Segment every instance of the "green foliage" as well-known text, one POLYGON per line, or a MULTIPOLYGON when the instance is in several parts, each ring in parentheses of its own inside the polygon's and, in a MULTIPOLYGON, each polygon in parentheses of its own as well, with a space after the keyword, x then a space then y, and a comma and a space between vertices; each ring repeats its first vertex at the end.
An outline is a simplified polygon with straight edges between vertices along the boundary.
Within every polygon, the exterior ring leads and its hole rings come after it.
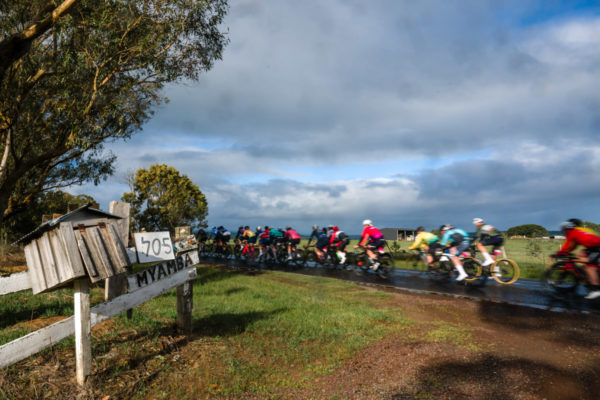
POLYGON ((547 229, 539 225, 533 224, 524 224, 526 225, 521 225, 509 228, 506 232, 506 236, 510 237, 515 236, 522 236, 531 238, 538 237, 549 236, 547 229))
POLYGON ((31 231, 41 224, 43 215, 64 214, 68 212, 69 208, 74 209, 89 203, 96 203, 93 197, 83 194, 76 196, 59 190, 42 193, 24 212, 17 215, 8 222, 5 226, 8 232, 8 236, 13 239, 16 239, 31 231))
POLYGON ((584 226, 593 230, 596 232, 600 233, 600 224, 595 223, 587 221, 584 221, 583 224, 584 226))
POLYGON ((200 1, 194 0, 78 0, 54 22, 51 16, 58 2, 7 0, 0 3, 0 144, 0 222, 27 208, 41 192, 88 182, 99 183, 113 172, 114 155, 104 151, 103 146, 107 141, 130 138, 152 116, 153 108, 165 101, 161 92, 165 84, 186 79, 197 79, 200 73, 211 68, 215 60, 220 59, 227 41, 221 25, 227 10, 227 0, 200 1), (18 39, 31 21, 42 22, 35 25, 37 32, 33 40, 18 39))
POLYGON ((134 192, 123 193, 122 200, 130 202, 132 206, 131 210, 135 223, 134 229, 138 230, 145 229, 149 231, 160 230, 167 228, 173 234, 176 226, 189 225, 193 230, 198 227, 206 225, 204 221, 208 211, 206 200, 204 195, 197 186, 186 175, 182 175, 173 167, 162 164, 154 164, 148 169, 139 169, 136 173, 134 181, 134 192))

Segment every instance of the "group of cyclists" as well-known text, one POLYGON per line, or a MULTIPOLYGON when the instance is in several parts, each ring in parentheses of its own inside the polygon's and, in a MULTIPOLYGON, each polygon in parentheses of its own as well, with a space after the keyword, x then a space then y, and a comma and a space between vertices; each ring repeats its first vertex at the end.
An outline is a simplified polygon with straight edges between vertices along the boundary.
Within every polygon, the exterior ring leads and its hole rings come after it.
MULTIPOLYGON (((461 261, 464 256, 469 256, 466 252, 474 242, 483 259, 482 266, 494 266, 495 258, 501 254, 504 238, 500 231, 480 218, 474 218, 472 222, 476 228, 474 236, 462 229, 446 224, 439 227, 439 235, 427 231, 421 226, 417 228, 414 242, 408 249, 422 251, 429 267, 433 268, 437 253, 443 251, 449 256, 458 274, 456 281, 462 281, 469 276, 465 271, 461 261)), ((600 297, 600 282, 597 265, 600 264, 600 235, 592 230, 583 226, 581 219, 571 218, 559 226, 566 239, 554 257, 560 257, 568 254, 580 246, 584 248, 576 254, 577 261, 586 265, 585 271, 590 285, 586 299, 595 299, 600 297)), ((243 247, 242 254, 248 251, 249 247, 258 243, 259 255, 272 244, 279 244, 287 247, 288 258, 292 258, 292 254, 302 237, 288 225, 285 230, 265 226, 264 228, 258 227, 254 231, 247 226, 240 226, 237 231, 234 240, 243 247)), ((324 257, 327 249, 333 250, 342 265, 346 260, 346 248, 351 240, 337 225, 320 228, 315 225, 309 237, 307 247, 315 240, 314 251, 318 257, 324 257)), ((381 231, 373 225, 371 220, 365 219, 362 224, 363 229, 359 243, 353 247, 364 247, 370 263, 369 268, 376 271, 379 266, 378 255, 384 253, 385 240, 381 231)), ((217 246, 225 246, 232 238, 230 232, 222 226, 212 228, 207 239, 213 238, 217 246)), ((490 273, 499 275, 499 270, 495 266, 490 273)))

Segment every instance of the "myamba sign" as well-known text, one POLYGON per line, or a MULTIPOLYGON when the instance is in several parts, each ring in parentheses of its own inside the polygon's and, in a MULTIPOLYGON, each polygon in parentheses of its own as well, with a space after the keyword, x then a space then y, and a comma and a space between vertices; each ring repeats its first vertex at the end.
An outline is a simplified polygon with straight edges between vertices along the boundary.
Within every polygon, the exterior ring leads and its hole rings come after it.
POLYGON ((181 270, 199 263, 199 257, 196 250, 192 250, 178 255, 175 259, 157 264, 150 267, 133 275, 128 277, 130 291, 143 287, 170 276, 181 270))

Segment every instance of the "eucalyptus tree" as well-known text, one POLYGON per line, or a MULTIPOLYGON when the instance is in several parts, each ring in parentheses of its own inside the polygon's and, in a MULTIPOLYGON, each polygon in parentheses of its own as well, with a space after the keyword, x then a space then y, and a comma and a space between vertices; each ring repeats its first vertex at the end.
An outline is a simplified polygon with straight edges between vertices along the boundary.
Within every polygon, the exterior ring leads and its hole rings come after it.
POLYGON ((131 211, 134 222, 134 230, 145 229, 149 231, 168 229, 173 234, 176 227, 186 225, 190 226, 192 230, 205 225, 205 219, 208 212, 207 202, 204 195, 186 174, 181 175, 179 171, 173 167, 162 164, 154 164, 147 169, 141 168, 137 170, 133 184, 133 191, 122 194, 122 200, 131 203, 131 211))
POLYGON ((0 223, 26 208, 41 192, 87 182, 99 183, 113 172, 115 157, 103 147, 110 141, 129 138, 151 117, 154 108, 165 100, 162 90, 167 83, 197 79, 199 74, 210 69, 221 56, 228 39, 222 23, 228 9, 227 0, 1 0, 0 5, 0 173, 0 223))

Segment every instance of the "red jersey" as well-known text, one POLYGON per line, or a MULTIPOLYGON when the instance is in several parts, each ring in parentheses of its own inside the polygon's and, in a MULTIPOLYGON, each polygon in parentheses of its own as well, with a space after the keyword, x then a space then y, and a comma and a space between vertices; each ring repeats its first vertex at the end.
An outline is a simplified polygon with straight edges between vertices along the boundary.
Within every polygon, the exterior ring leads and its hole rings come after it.
POLYGON ((600 247, 600 237, 592 231, 582 228, 578 227, 568 231, 566 234, 566 239, 561 248, 559 252, 565 254, 570 252, 576 248, 579 245, 583 246, 587 248, 594 247, 600 247))
POLYGON ((361 240, 360 245, 363 246, 369 239, 370 238, 371 240, 375 240, 379 239, 383 237, 383 235, 380 231, 380 230, 373 226, 366 226, 363 230, 361 237, 361 240))

